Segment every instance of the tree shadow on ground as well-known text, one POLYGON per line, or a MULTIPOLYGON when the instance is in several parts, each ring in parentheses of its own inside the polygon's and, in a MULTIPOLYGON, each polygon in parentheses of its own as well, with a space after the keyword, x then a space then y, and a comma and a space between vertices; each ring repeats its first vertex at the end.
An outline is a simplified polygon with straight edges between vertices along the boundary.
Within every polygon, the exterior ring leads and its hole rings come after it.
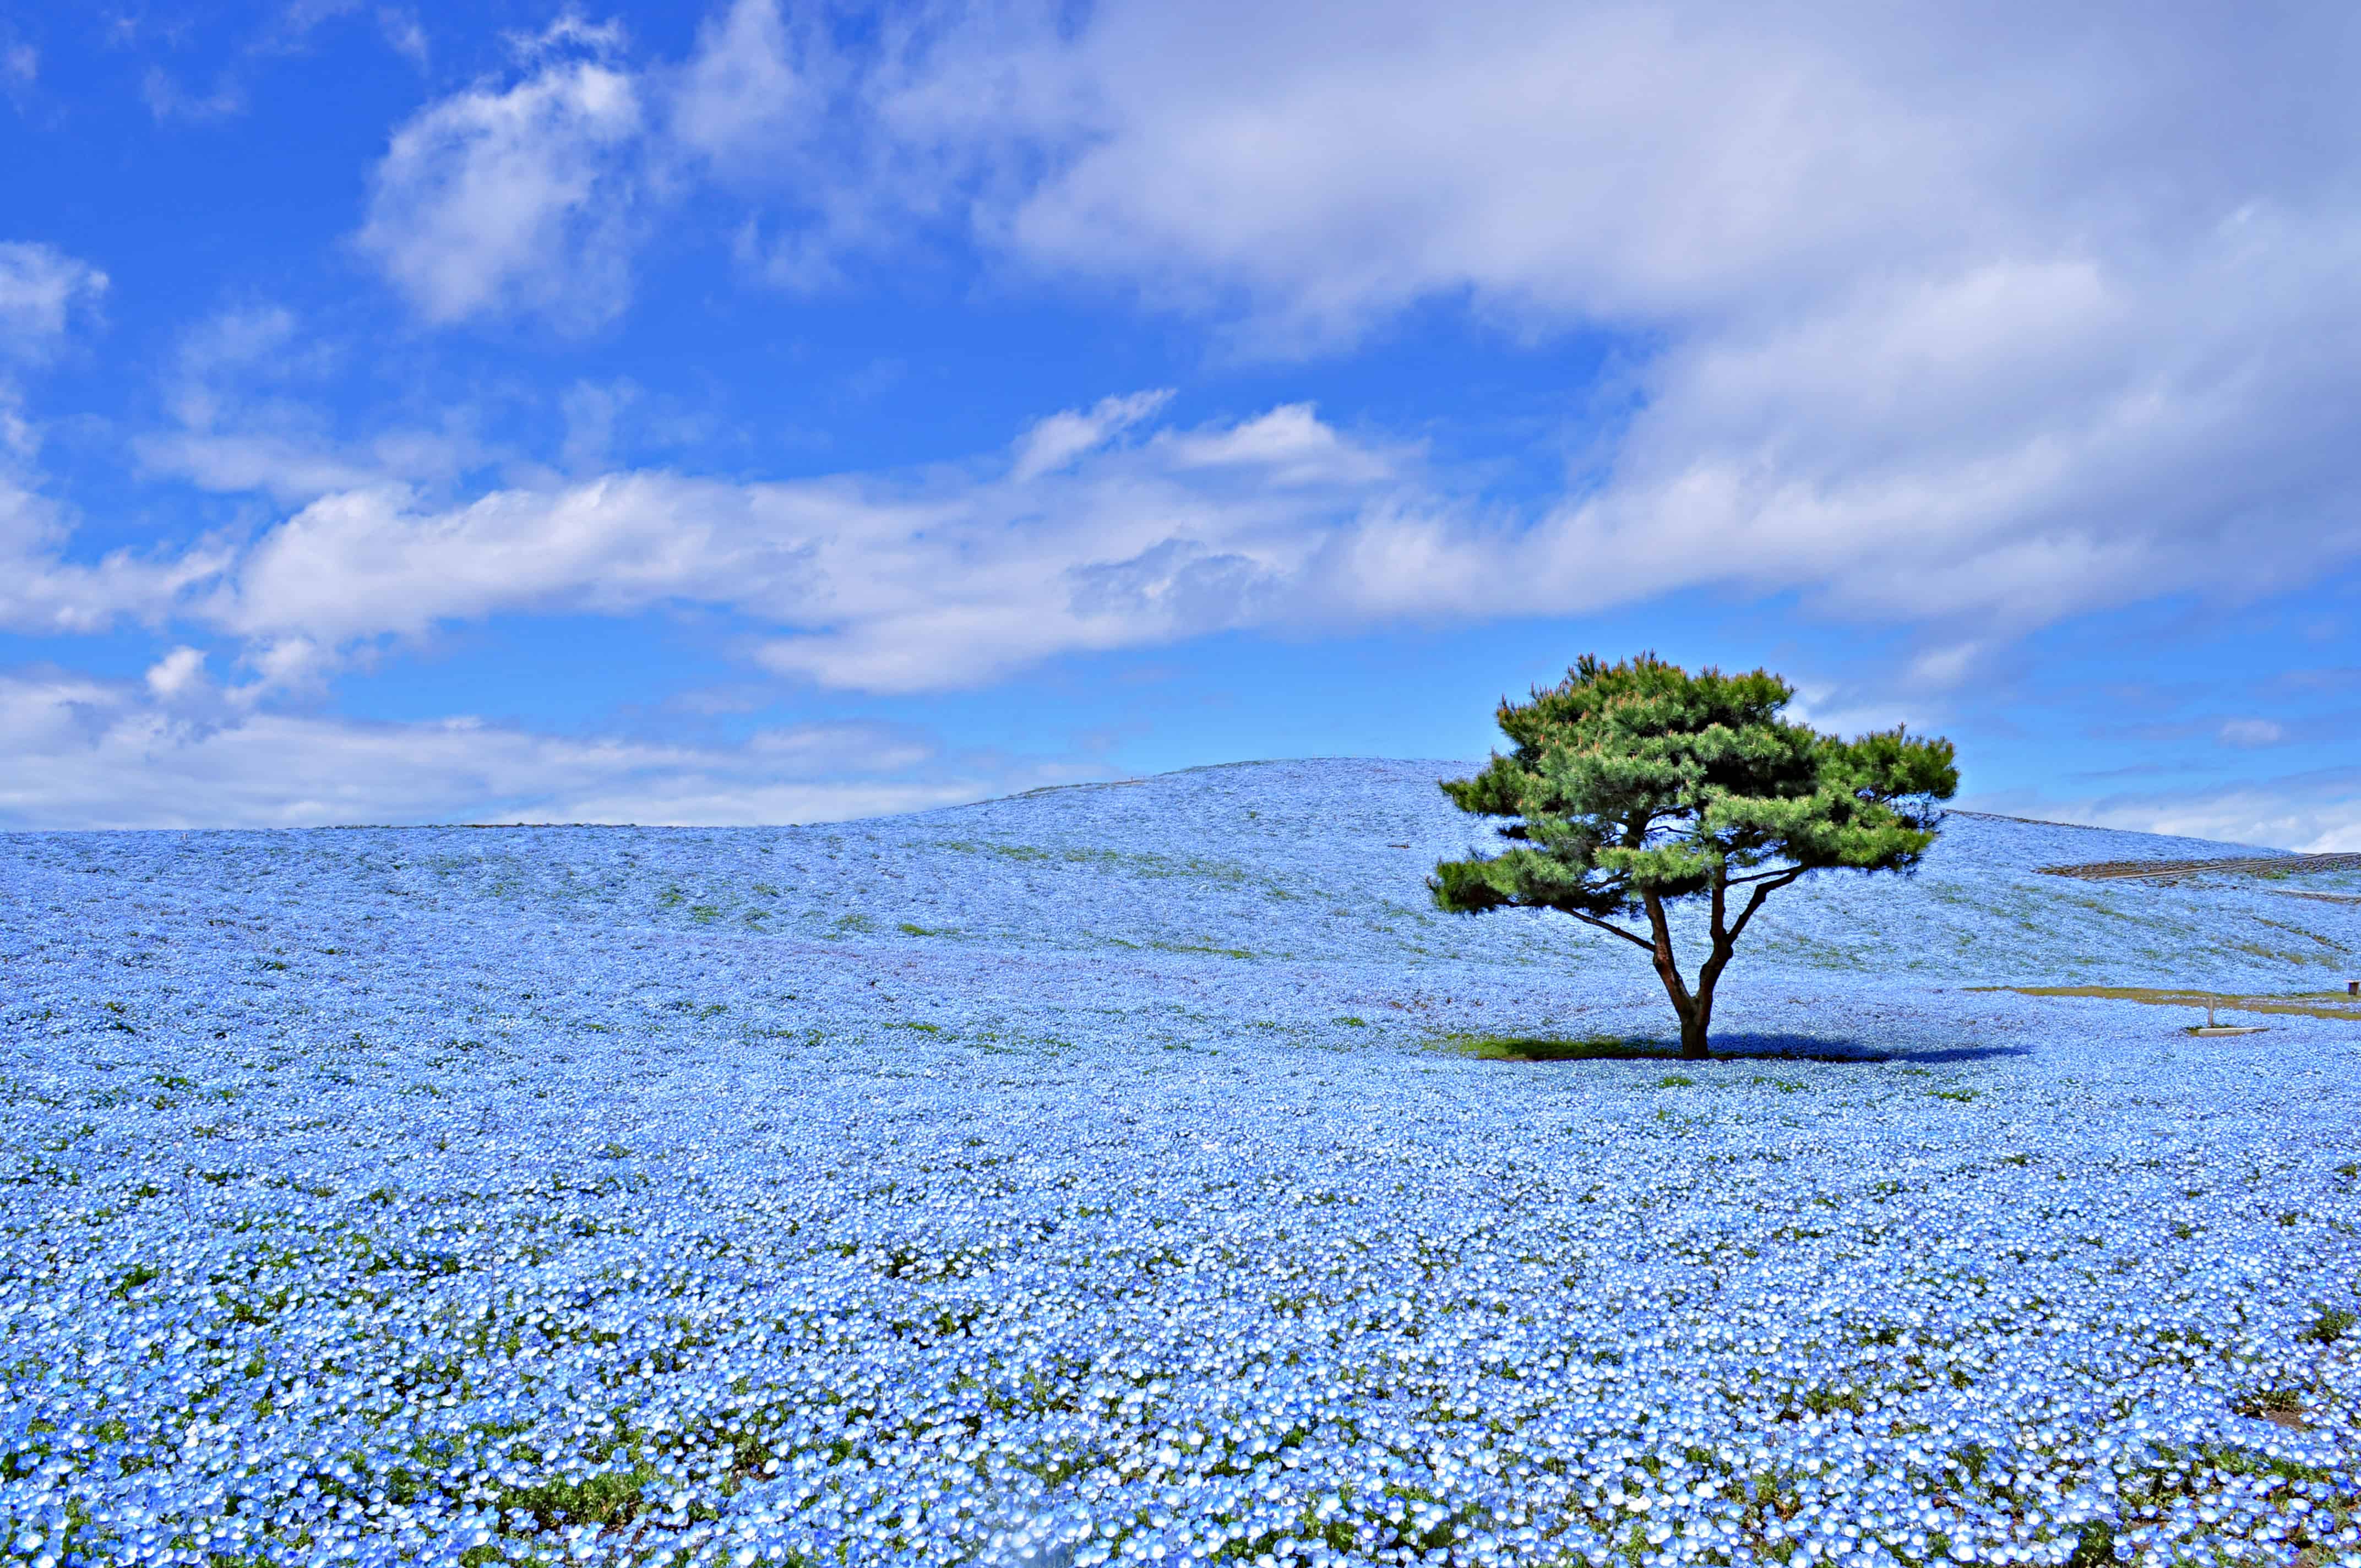
POLYGON ((1714 1035, 1711 1043, 1715 1059, 1774 1060, 1783 1059, 1840 1063, 1898 1063, 1919 1065, 1962 1063, 2028 1056, 2030 1048, 2021 1045, 1960 1045, 1938 1047, 1874 1046, 1857 1039, 1784 1033, 1732 1032, 1714 1035))
MULTIPOLYGON (((1863 1066, 1896 1061, 1915 1065, 1960 1063, 2028 1055, 2028 1047, 2014 1045, 1905 1047, 1877 1047, 1860 1040, 1788 1033, 1732 1032, 1713 1036, 1711 1061, 1804 1061, 1863 1066)), ((1441 1043, 1463 1055, 1487 1060, 1545 1063, 1589 1060, 1685 1061, 1676 1040, 1651 1036, 1595 1035, 1577 1037, 1456 1033, 1444 1036, 1441 1043)))

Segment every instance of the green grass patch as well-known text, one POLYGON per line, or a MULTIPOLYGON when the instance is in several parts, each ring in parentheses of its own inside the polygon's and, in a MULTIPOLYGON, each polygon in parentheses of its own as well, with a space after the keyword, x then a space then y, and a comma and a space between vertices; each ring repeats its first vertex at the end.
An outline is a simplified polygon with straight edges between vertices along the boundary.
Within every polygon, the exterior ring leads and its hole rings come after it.
POLYGON ((577 1479, 553 1478, 530 1486, 503 1488, 499 1500, 503 1510, 515 1509, 529 1513, 541 1531, 547 1532, 584 1526, 603 1526, 613 1530, 629 1524, 641 1511, 643 1490, 656 1477, 653 1466, 642 1463, 628 1473, 599 1473, 577 1479))
POLYGON ((1482 1059, 1531 1062, 1605 1059, 1646 1059, 1680 1058, 1677 1044, 1635 1036, 1597 1035, 1577 1038, 1508 1036, 1455 1031, 1442 1036, 1437 1043, 1456 1054, 1482 1059))

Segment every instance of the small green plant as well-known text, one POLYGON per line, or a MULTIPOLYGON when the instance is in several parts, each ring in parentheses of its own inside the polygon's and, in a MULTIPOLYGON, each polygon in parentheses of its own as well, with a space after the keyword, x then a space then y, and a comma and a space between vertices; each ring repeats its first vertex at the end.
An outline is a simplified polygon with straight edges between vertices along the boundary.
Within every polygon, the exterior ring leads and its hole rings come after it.
POLYGON ((2341 1308, 2331 1308, 2323 1303, 2315 1303, 2320 1314, 2300 1335, 2301 1339, 2324 1345, 2334 1343, 2353 1332, 2361 1320, 2351 1310, 2341 1308))
POLYGON ((590 1475, 576 1480, 553 1478, 530 1486, 504 1488, 500 1500, 503 1509, 517 1509, 530 1514, 544 1532, 582 1526, 618 1528, 629 1524, 640 1510, 643 1488, 656 1476, 653 1466, 643 1463, 629 1472, 590 1475))
POLYGON ((2104 1520, 2092 1520, 2083 1527, 2067 1561, 2066 1568, 2106 1568, 2114 1562, 2114 1533, 2111 1524, 2104 1520))
POLYGON ((1697 1080, 1685 1075, 1675 1073, 1667 1075, 1658 1080, 1657 1088, 1676 1088, 1694 1087, 1697 1080))

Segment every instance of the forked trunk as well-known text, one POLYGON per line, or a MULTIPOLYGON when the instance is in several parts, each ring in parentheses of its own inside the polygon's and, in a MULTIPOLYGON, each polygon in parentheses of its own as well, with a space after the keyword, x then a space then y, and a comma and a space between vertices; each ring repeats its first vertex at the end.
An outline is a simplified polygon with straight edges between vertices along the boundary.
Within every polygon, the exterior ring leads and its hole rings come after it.
POLYGON ((1661 896, 1643 888, 1640 896, 1650 921, 1653 940, 1643 944, 1651 948, 1653 963, 1681 1025, 1682 1055, 1688 1059, 1704 1059, 1709 1056, 1708 1036, 1716 987, 1734 954, 1736 942, 1770 893, 1791 884, 1806 873, 1803 867, 1768 872, 1741 883, 1751 886, 1745 904, 1734 922, 1729 920, 1727 866, 1716 868, 1710 881, 1709 947, 1693 992, 1683 979, 1673 950, 1669 925, 1661 896))
POLYGON ((1701 975, 1699 988, 1694 995, 1683 979, 1672 948, 1670 931, 1662 901, 1652 892, 1642 895, 1652 926, 1653 963, 1681 1025, 1682 1057, 1690 1060, 1708 1058, 1712 988, 1720 966, 1710 963, 1701 975))

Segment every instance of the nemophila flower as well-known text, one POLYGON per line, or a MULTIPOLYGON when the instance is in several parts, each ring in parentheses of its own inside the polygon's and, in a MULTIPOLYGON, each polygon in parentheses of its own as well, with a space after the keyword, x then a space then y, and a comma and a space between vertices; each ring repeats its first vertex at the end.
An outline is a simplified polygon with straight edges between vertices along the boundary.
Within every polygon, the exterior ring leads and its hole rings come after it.
POLYGON ((2338 1020, 2278 1017, 2269 1035, 2198 1042, 2157 1011, 1962 989, 2042 981, 2314 989, 2346 916, 2251 884, 2127 889, 2032 875, 2036 864, 2190 852, 2173 841, 1957 817, 1913 883, 1797 892, 1723 1004, 1731 1057, 1669 1076, 1652 1061, 1484 1062, 1435 1046, 1451 1031, 1633 1035, 1663 1030, 1648 977, 1547 917, 1471 928, 1423 910, 1417 878, 1466 830, 1416 765, 1316 763, 1218 771, 811 830, 19 835, 0 841, 7 1054, 0 1116, 0 1532, 34 1563, 2088 1563, 2107 1557, 2361 1563, 2356 1482, 2355 1036, 2338 1020))

